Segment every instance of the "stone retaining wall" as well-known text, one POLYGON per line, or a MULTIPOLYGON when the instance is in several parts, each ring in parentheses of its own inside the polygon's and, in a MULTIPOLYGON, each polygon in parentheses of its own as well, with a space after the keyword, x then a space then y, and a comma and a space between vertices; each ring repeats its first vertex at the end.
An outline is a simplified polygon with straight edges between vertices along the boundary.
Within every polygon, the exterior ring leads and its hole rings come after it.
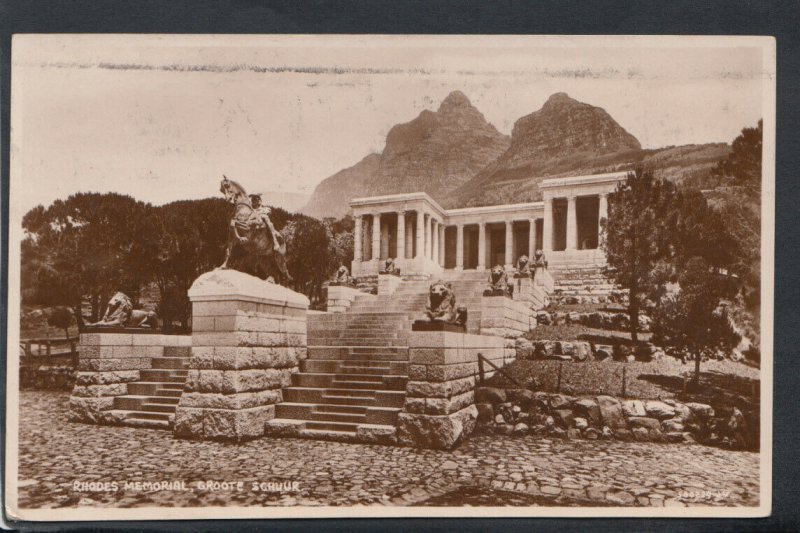
POLYGON ((378 284, 377 291, 378 295, 392 295, 403 280, 399 275, 391 274, 378 274, 378 284))
POLYGON ((75 382, 70 399, 71 420, 96 423, 102 422, 103 417, 102 412, 113 409, 115 397, 126 395, 128 391, 127 383, 140 380, 140 371, 152 368, 152 359, 163 356, 165 346, 191 346, 191 337, 184 335, 165 335, 153 332, 133 332, 122 330, 118 332, 98 333, 81 333, 79 344, 79 359, 75 382))
POLYGON ((513 300, 504 296, 483 296, 481 300, 480 323, 480 334, 497 336, 505 339, 504 346, 506 351, 505 358, 513 360, 515 356, 515 339, 529 332, 536 325, 533 313, 526 302, 513 300))
POLYGON ((409 341, 409 379, 406 390, 407 395, 403 411, 398 415, 397 437, 400 444, 423 448, 450 449, 454 447, 470 434, 474 428, 477 417, 474 396, 474 390, 477 380, 479 352, 498 366, 503 366, 505 357, 504 340, 498 337, 444 331, 430 332, 412 332, 409 341))
POLYGON ((282 387, 290 386, 291 374, 298 371, 299 361, 307 356, 307 331, 306 318, 308 298, 289 289, 234 270, 219 270, 204 274, 196 280, 189 291, 193 309, 192 355, 184 392, 176 411, 174 436, 182 438, 240 441, 264 436, 266 422, 275 416, 275 404, 282 401, 282 387))

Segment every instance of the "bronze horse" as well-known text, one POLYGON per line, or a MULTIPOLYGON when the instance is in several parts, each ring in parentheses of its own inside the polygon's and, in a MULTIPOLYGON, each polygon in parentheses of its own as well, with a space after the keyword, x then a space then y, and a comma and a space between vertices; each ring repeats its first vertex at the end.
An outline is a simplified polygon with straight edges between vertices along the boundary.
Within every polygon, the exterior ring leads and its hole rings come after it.
POLYGON ((236 182, 223 175, 219 191, 224 194, 226 200, 234 205, 234 213, 229 226, 228 237, 225 259, 218 269, 226 269, 234 247, 240 243, 252 243, 256 254, 266 260, 272 258, 280 273, 281 283, 285 283, 292 280, 286 265, 286 245, 283 236, 277 232, 273 234, 270 222, 261 219, 267 216, 255 210, 244 188, 236 182))

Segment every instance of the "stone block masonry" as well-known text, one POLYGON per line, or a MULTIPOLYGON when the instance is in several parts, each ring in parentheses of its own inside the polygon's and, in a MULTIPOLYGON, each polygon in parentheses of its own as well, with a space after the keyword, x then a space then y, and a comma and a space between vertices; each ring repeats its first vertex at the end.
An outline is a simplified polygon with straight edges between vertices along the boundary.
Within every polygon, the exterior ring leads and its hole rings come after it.
POLYGON ((330 285, 327 289, 327 312, 338 313, 347 311, 351 306, 357 297, 365 299, 374 299, 375 296, 361 291, 357 288, 344 285, 330 285))
POLYGON ((503 363, 510 363, 515 357, 515 339, 533 329, 536 325, 535 314, 527 301, 516 301, 504 296, 484 296, 481 300, 481 312, 480 331, 481 335, 492 335, 504 338, 505 356, 503 363))
POLYGON ((422 448, 450 449, 456 446, 473 431, 477 418, 474 395, 478 371, 478 357, 479 353, 501 366, 504 355, 504 340, 500 337, 477 335, 444 331, 412 332, 409 341, 409 369, 405 405, 398 417, 397 438, 400 444, 422 448))
POLYGON ((282 387, 289 386, 292 374, 298 371, 299 360, 307 358, 307 333, 306 318, 308 298, 289 289, 234 270, 216 270, 200 276, 189 290, 193 313, 192 352, 184 391, 175 414, 174 433, 176 437, 207 440, 242 441, 264 435, 266 422, 275 417, 275 404, 282 401, 282 387))
POLYGON ((120 329, 113 332, 81 333, 79 344, 79 359, 75 382, 70 399, 70 420, 91 423, 114 422, 111 411, 115 409, 115 398, 128 395, 128 384, 140 381, 142 370, 150 370, 153 365, 153 359, 163 358, 165 347, 185 347, 191 344, 191 336, 164 335, 150 331, 120 329))

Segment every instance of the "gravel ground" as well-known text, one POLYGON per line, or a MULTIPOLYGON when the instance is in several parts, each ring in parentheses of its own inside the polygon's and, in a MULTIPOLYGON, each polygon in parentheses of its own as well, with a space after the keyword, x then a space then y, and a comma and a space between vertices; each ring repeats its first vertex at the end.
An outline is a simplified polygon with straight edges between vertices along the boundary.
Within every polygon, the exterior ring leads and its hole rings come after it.
POLYGON ((413 505, 571 505, 595 502, 599 505, 654 506, 673 505, 757 506, 759 454, 717 449, 703 446, 578 440, 566 441, 534 437, 475 436, 456 450, 449 452, 308 440, 263 438, 241 445, 175 440, 169 431, 79 424, 67 421, 67 394, 60 392, 21 392, 19 491, 21 508, 177 506, 413 505), (178 482, 155 491, 135 482, 178 482), (105 484, 106 491, 89 490, 88 483, 105 484), (212 491, 202 485, 209 481, 218 483, 212 491))

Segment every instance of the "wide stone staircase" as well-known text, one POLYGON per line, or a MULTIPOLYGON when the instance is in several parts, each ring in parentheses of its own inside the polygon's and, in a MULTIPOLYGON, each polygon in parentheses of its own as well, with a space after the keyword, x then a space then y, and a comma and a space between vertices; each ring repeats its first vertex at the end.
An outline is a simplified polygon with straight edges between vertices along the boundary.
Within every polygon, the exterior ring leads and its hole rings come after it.
MULTIPOLYGON (((423 316, 431 279, 409 279, 401 282, 393 294, 358 297, 346 313, 308 314, 308 359, 301 361, 300 372, 294 375, 292 386, 284 390, 283 402, 276 405, 276 418, 268 422, 268 429, 276 434, 294 435, 303 437, 370 442, 387 442, 394 436, 397 417, 404 404, 408 377, 408 339, 413 321, 423 316)), ((466 305, 469 313, 468 331, 478 332, 480 325, 480 299, 486 284, 486 273, 461 273, 446 275, 442 280, 451 282, 459 305, 466 305)))
POLYGON ((581 267, 575 266, 564 267, 551 267, 550 272, 554 280, 554 289, 550 299, 557 303, 605 303, 609 301, 613 294, 620 291, 604 274, 602 267, 588 266, 581 267))
POLYGON ((191 346, 165 346, 163 357, 152 358, 152 369, 140 370, 140 381, 128 383, 128 394, 114 398, 114 409, 107 413, 122 424, 136 426, 168 429, 172 427, 175 412, 184 388, 187 375, 188 362, 191 355, 191 346))

